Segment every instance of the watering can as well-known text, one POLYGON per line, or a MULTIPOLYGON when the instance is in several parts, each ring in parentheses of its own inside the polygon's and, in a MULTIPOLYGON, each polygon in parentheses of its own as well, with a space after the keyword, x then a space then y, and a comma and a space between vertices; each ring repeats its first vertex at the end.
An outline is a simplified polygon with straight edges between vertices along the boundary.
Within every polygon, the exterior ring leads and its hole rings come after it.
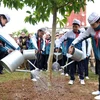
POLYGON ((20 64, 23 64, 24 60, 25 60, 23 56, 19 50, 15 50, 2 59, 1 60, 0 62, 3 67, 9 72, 11 72, 15 71, 16 68, 17 70, 18 66, 22 65, 20 64))
POLYGON ((57 71, 61 68, 59 63, 58 62, 58 58, 59 60, 62 59, 62 54, 57 52, 58 53, 54 53, 54 58, 57 60, 53 63, 52 68, 54 71, 57 71))
POLYGON ((37 59, 36 55, 34 54, 36 54, 35 49, 30 49, 32 50, 23 50, 23 54, 24 58, 29 60, 36 59, 37 59))
POLYGON ((76 48, 75 49, 74 47, 73 52, 72 54, 67 53, 67 57, 72 59, 76 61, 80 61, 84 59, 84 53, 80 50, 76 48))
POLYGON ((21 72, 29 72, 31 75, 31 79, 34 81, 37 81, 37 79, 40 79, 39 75, 40 73, 38 68, 32 63, 28 60, 27 61, 36 69, 29 71, 31 70, 27 70, 17 69, 14 71, 21 72), (35 79, 35 80, 34 80, 34 79, 35 79))

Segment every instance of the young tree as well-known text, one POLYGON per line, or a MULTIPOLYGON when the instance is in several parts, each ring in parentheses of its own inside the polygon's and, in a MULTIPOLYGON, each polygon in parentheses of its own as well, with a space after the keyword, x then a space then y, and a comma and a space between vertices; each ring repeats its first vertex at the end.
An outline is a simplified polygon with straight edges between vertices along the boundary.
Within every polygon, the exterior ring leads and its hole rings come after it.
MULTIPOLYGON (((79 12, 81 8, 84 10, 86 4, 86 0, 2 0, 5 6, 7 6, 11 8, 13 7, 17 9, 20 8, 21 8, 25 5, 26 5, 32 8, 33 10, 33 12, 29 11, 26 12, 29 13, 29 17, 28 15, 25 19, 25 22, 28 22, 34 25, 35 24, 36 24, 41 21, 49 21, 49 17, 51 13, 53 16, 52 27, 52 31, 51 44, 50 53, 48 61, 48 68, 50 79, 51 81, 52 66, 52 62, 54 50, 54 43, 56 30, 57 18, 57 12, 63 16, 65 18, 62 21, 66 23, 67 18, 66 17, 67 15, 71 15, 70 14, 74 9, 74 12, 79 12)), ((92 0, 87 0, 90 1, 94 1, 92 0)))

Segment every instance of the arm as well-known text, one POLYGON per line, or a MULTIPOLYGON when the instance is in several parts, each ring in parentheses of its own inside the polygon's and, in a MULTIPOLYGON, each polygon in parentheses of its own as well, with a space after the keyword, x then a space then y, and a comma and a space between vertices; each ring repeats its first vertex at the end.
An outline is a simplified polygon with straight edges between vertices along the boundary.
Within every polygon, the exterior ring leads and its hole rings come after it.
POLYGON ((67 39, 68 33, 65 33, 62 37, 55 42, 56 46, 56 48, 60 48, 62 42, 66 39, 67 39))
POLYGON ((85 39, 82 43, 82 50, 84 55, 83 55, 85 59, 86 57, 86 42, 85 39))
POLYGON ((90 35, 91 27, 87 29, 88 30, 83 33, 80 33, 78 37, 72 42, 72 45, 74 45, 81 41, 82 41, 90 37, 90 35))
POLYGON ((45 39, 43 39, 43 45, 42 50, 45 51, 45 39))
POLYGON ((90 37, 91 35, 91 29, 92 31, 91 27, 89 27, 86 32, 82 33, 80 33, 80 34, 72 43, 68 50, 68 53, 72 54, 73 50, 74 50, 74 46, 81 41, 85 40, 85 39, 90 37))
POLYGON ((89 37, 87 40, 88 45, 87 50, 87 56, 90 56, 92 48, 91 39, 89 37))

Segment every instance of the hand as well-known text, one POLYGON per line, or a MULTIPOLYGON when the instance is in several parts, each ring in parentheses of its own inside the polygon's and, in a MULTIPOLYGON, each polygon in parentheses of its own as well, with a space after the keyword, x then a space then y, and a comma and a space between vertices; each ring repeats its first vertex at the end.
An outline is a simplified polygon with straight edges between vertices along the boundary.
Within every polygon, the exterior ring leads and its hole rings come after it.
POLYGON ((35 50, 35 53, 38 53, 38 50, 35 50))
POLYGON ((6 52, 10 53, 14 50, 10 49, 7 49, 9 50, 6 52))
POLYGON ((68 50, 68 53, 71 54, 73 53, 74 48, 75 47, 71 45, 68 50))
POLYGON ((0 46, 3 46, 2 42, 1 44, 0 42, 0 46))

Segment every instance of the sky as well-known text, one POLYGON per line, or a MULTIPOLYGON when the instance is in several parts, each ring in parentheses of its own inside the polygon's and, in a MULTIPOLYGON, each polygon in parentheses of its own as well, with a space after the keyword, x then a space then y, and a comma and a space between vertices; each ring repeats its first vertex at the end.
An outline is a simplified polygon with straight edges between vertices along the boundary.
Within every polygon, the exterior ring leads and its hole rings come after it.
MULTIPOLYGON (((20 30, 24 28, 26 28, 30 33, 35 32, 40 28, 44 27, 48 27, 51 28, 52 26, 52 16, 50 16, 49 21, 50 22, 45 22, 43 23, 41 22, 36 25, 32 25, 28 23, 26 23, 24 22, 25 16, 27 16, 26 10, 27 11, 28 10, 32 10, 28 7, 24 7, 23 10, 18 10, 18 11, 13 8, 12 10, 7 8, 4 8, 2 4, 0 8, 0 13, 6 13, 10 15, 11 19, 11 21, 7 24, 6 25, 2 30, 2 32, 6 33, 7 34, 11 34, 13 32, 20 30)), ((98 12, 96 13, 100 14, 99 7, 100 9, 100 5, 99 0, 94 0, 95 2, 94 3, 90 2, 87 3, 86 9, 87 9, 86 15, 87 19, 89 15, 93 12, 98 12)), ((87 25, 90 25, 88 23, 87 21, 87 25)))

